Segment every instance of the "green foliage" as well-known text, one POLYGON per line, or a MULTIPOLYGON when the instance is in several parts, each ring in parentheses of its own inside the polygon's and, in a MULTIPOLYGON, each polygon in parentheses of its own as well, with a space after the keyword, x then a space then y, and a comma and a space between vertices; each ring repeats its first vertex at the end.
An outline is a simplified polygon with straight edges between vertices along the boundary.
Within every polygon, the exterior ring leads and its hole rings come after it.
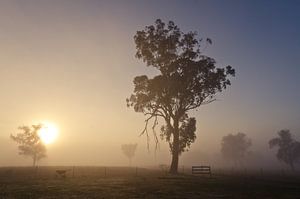
POLYGON ((39 131, 42 127, 41 123, 37 125, 27 126, 20 126, 18 129, 22 131, 22 132, 16 134, 16 136, 12 135, 10 136, 12 140, 19 144, 18 148, 19 150, 19 154, 21 155, 28 156, 32 157, 33 161, 33 166, 35 166, 38 160, 42 159, 42 158, 46 157, 46 148, 44 144, 42 142, 38 134, 39 131))

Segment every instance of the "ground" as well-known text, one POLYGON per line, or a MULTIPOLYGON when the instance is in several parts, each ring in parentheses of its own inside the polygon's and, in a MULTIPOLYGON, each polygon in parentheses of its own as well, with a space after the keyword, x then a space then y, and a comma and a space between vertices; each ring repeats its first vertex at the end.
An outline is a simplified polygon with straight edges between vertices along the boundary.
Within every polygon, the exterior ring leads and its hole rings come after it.
POLYGON ((187 173, 175 176, 169 175, 162 171, 149 169, 111 167, 107 168, 101 167, 73 167, 68 168, 44 167, 37 170, 30 168, 0 168, 0 198, 20 198, 24 199, 29 198, 57 198, 107 198, 111 199, 116 198, 144 198, 155 199, 160 198, 164 199, 171 198, 242 198, 300 198, 300 178, 293 176, 250 174, 244 175, 216 174, 211 177, 207 176, 193 176, 187 173), (58 169, 64 169, 68 172, 66 178, 59 176, 54 172, 58 169))

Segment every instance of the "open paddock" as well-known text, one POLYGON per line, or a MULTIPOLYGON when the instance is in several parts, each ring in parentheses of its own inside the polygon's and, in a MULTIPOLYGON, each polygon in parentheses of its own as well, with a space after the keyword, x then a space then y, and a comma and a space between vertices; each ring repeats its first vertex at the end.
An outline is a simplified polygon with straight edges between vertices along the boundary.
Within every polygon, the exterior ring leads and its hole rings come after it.
POLYGON ((155 169, 120 167, 41 167, 37 168, 23 167, 4 167, 0 169, 0 198, 57 198, 154 198, 238 198, 300 198, 300 178, 299 174, 282 176, 282 173, 266 173, 262 176, 259 172, 230 174, 230 171, 216 172, 211 177, 203 175, 199 176, 194 176, 189 174, 189 169, 186 169, 186 173, 174 176, 166 174, 163 170, 155 169), (67 170, 66 178, 62 178, 56 175, 56 170, 67 170))

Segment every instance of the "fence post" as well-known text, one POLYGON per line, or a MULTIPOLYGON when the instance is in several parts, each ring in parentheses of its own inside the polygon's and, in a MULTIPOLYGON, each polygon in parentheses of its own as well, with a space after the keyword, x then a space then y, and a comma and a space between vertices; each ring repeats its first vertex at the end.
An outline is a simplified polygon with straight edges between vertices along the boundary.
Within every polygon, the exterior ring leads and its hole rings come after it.
POLYGON ((73 179, 75 175, 74 174, 75 166, 73 166, 72 171, 72 177, 73 179))
POLYGON ((136 177, 138 174, 138 167, 136 167, 136 177))
POLYGON ((107 176, 106 167, 104 167, 104 177, 106 177, 107 176))

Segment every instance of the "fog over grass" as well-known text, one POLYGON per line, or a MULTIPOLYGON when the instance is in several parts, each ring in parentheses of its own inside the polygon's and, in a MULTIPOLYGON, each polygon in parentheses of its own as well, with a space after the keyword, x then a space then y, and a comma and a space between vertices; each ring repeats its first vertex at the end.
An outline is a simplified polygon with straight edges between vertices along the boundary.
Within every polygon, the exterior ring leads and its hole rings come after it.
POLYGON ((9 137, 21 125, 30 125, 43 120, 53 121, 59 127, 59 136, 55 142, 47 146, 47 158, 40 161, 40 165, 103 165, 128 166, 128 160, 122 153, 121 144, 137 143, 138 147, 131 165, 146 166, 171 163, 168 145, 162 141, 159 149, 155 154, 153 136, 150 141, 150 152, 146 146, 146 137, 138 137, 144 126, 144 117, 127 108, 125 100, 133 91, 132 81, 135 76, 143 74, 156 74, 153 70, 135 58, 135 49, 133 38, 135 32, 154 22, 155 19, 172 20, 184 30, 195 30, 202 36, 211 38, 214 43, 203 52, 215 58, 219 66, 232 65, 236 70, 236 77, 232 81, 232 86, 222 94, 217 96, 217 101, 190 113, 197 119, 197 140, 191 146, 190 151, 182 154, 178 165, 210 164, 214 167, 231 167, 232 163, 223 159, 220 152, 222 137, 231 133, 244 132, 252 141, 251 153, 245 160, 245 166, 251 168, 288 168, 276 160, 275 151, 269 149, 268 142, 282 129, 290 129, 296 140, 300 141, 300 94, 299 90, 300 80, 299 54, 300 46, 299 3, 287 4, 280 2, 270 2, 252 1, 242 3, 233 1, 229 3, 212 1, 153 1, 149 2, 131 1, 46 1, 30 0, 25 2, 20 0, 5 0, 0 2, 0 91, 0 166, 10 166, 31 165, 31 159, 18 155, 17 146, 9 137))

